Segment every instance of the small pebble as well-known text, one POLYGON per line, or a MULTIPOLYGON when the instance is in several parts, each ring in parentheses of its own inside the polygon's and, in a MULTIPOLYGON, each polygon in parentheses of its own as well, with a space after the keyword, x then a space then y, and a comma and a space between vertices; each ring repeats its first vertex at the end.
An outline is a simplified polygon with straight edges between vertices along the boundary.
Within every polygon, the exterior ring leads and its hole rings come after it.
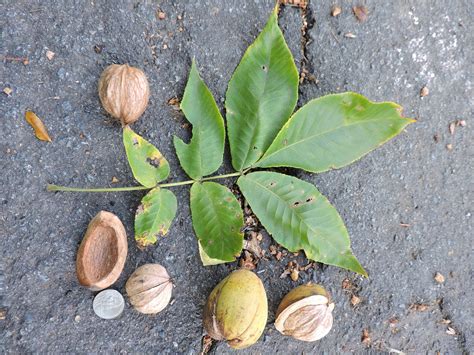
POLYGON ((436 273, 434 277, 434 279, 437 283, 441 284, 445 282, 445 278, 441 273, 437 272, 436 273))
POLYGON ((119 317, 122 313, 125 305, 123 296, 117 291, 112 289, 108 289, 103 291, 96 295, 93 302, 93 309, 97 316, 103 319, 113 319, 119 317))
POLYGON ((420 90, 420 97, 426 97, 429 93, 429 89, 425 86, 420 90))

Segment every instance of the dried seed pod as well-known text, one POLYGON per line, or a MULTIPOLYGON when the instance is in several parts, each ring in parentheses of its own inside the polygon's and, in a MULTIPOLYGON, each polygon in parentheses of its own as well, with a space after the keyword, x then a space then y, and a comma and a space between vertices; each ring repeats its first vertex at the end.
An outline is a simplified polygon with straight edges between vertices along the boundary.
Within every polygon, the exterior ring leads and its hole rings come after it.
POLYGON ((267 320, 268 306, 266 293, 263 284, 256 274, 246 269, 241 269, 233 272, 225 278, 214 288, 209 297, 204 309, 203 320, 204 328, 211 337, 217 340, 226 340, 229 346, 236 349, 240 349, 245 348, 255 343, 261 335, 265 327, 267 320))
POLYGON ((107 67, 103 72, 100 78, 98 88, 100 100, 105 110, 112 116, 120 120, 123 126, 134 122, 143 114, 147 106, 149 98, 149 85, 146 76, 142 70, 132 67, 127 64, 121 65, 114 64, 107 67))
POLYGON ((299 340, 308 341, 315 341, 320 339, 327 335, 332 327, 333 321, 332 311, 335 304, 331 302, 329 293, 320 285, 308 284, 296 287, 285 296, 277 309, 275 325, 276 329, 285 335, 289 335, 299 340))
POLYGON ((110 286, 117 280, 123 270, 128 250, 126 232, 122 223, 118 217, 111 213, 106 211, 100 211, 90 222, 84 237, 79 248, 76 261, 76 271, 79 283, 95 291, 101 290, 110 286))
POLYGON ((164 267, 158 264, 146 264, 136 269, 127 281, 126 284, 126 292, 131 303, 137 311, 147 314, 152 314, 160 312, 167 306, 171 299, 173 286, 169 275, 164 267))

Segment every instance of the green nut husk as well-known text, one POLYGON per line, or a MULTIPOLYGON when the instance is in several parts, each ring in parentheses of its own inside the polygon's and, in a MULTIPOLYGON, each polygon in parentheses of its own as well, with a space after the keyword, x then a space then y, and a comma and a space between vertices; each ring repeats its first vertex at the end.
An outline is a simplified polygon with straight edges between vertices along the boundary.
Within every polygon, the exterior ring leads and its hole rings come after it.
POLYGON ((260 337, 264 329, 267 322, 268 308, 267 296, 262 282, 256 274, 246 269, 241 269, 233 272, 221 281, 213 290, 210 294, 204 309, 203 320, 204 328, 211 337, 217 340, 226 340, 229 346, 236 349, 243 349, 255 343, 260 337))

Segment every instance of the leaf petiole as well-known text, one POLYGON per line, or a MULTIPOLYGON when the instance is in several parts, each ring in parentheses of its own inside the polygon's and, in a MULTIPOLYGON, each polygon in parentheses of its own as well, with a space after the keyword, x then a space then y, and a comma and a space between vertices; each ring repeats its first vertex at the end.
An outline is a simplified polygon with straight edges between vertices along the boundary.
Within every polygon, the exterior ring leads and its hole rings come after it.
MULTIPOLYGON (((56 185, 52 184, 47 184, 47 191, 79 192, 122 192, 126 191, 147 190, 154 188, 154 187, 139 186, 118 187, 112 188, 91 188, 69 187, 56 185)), ((162 187, 160 188, 171 187, 186 185, 189 185, 199 181, 207 181, 212 180, 223 179, 231 177, 235 177, 243 175, 251 169, 244 170, 246 171, 213 176, 203 178, 199 180, 190 180, 175 182, 159 184, 158 183, 155 187, 162 187)))

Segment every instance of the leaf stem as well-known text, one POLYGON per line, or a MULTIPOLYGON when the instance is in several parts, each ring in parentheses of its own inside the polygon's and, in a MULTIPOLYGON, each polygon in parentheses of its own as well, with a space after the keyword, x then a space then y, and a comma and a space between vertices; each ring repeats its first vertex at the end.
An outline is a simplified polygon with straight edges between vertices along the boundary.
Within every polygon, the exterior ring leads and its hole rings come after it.
POLYGON ((47 191, 55 191, 78 192, 121 192, 126 191, 145 190, 150 189, 150 188, 143 186, 115 187, 117 188, 82 188, 72 187, 60 186, 52 184, 48 184, 47 187, 47 191))
MULTIPOLYGON (((91 188, 69 187, 56 185, 52 184, 47 184, 47 191, 79 192, 122 192, 127 191, 148 190, 153 188, 142 186, 132 186, 109 188, 91 188)), ((231 177, 241 176, 251 169, 247 169, 242 172, 238 172, 226 174, 207 177, 203 178, 199 180, 188 180, 184 181, 174 182, 159 184, 155 187, 162 187, 160 188, 180 186, 192 184, 199 181, 205 181, 223 179, 231 177)))

